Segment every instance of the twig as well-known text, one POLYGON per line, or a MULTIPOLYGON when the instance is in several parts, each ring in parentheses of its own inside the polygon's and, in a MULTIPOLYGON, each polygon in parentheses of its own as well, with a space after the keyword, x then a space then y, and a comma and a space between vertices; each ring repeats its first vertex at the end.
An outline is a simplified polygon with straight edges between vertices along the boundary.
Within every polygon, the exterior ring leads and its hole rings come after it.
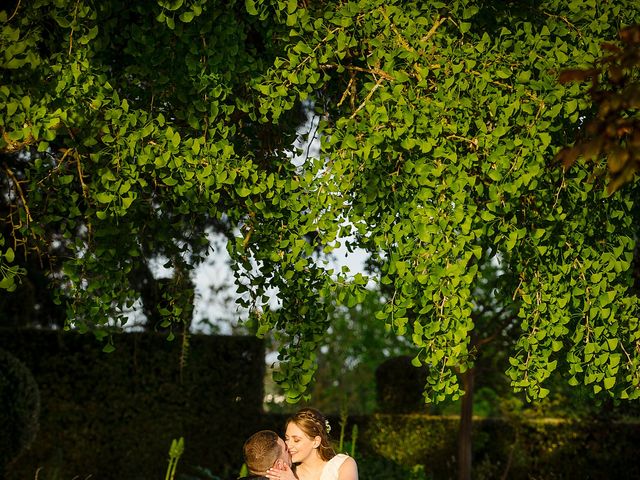
MULTIPOLYGON (((340 27, 337 27, 331 30, 330 30, 328 34, 315 46, 311 53, 306 56, 295 68, 295 71, 299 71, 301 67, 311 59, 313 54, 325 43, 329 40, 330 36, 334 34, 336 31, 340 30, 340 27)), ((291 85, 291 82, 287 79, 285 83, 288 85, 291 85)))
POLYGON ((76 149, 74 156, 76 160, 77 169, 82 190, 84 198, 88 203, 88 194, 89 190, 88 186, 84 183, 83 178, 83 173, 81 164, 80 160, 80 156, 76 149))
POLYGON ((74 18, 69 37, 69 50, 68 55, 71 56, 72 51, 73 41, 74 25, 77 19, 77 13, 78 5, 80 0, 76 0, 76 5, 74 11, 74 18))
POLYGON ((27 222, 28 224, 32 219, 28 205, 22 189, 18 180, 15 175, 9 167, 5 163, 4 167, 7 174, 11 179, 17 189, 25 210, 27 218, 27 222))
POLYGON ((349 119, 353 119, 360 110, 365 106, 367 102, 372 96, 375 91, 376 90, 380 87, 384 79, 380 78, 369 92, 363 101, 360 105, 353 113, 349 119))
MULTIPOLYGON (((311 139, 307 138, 307 146, 305 156, 305 162, 309 159, 310 149, 313 142, 316 137, 319 127, 320 120, 318 117, 318 121, 315 123, 315 127, 313 129, 313 133, 310 138, 311 139)), ((312 127, 313 125, 313 118, 315 117, 312 117, 312 127)))
MULTIPOLYGON (((76 149, 73 155, 76 161, 77 168, 79 180, 81 185, 83 196, 87 204, 90 204, 89 192, 89 188, 85 183, 83 179, 83 172, 80 160, 80 155, 76 149)), ((87 222, 88 237, 88 241, 91 242, 93 234, 92 229, 92 225, 91 220, 87 222)))
POLYGON ((456 135, 450 135, 446 137, 447 140, 452 139, 465 141, 475 148, 479 147, 478 146, 478 142, 477 138, 469 139, 468 138, 456 135))
POLYGON ((350 79, 346 88, 342 95, 340 100, 337 104, 338 108, 343 103, 351 89, 352 86, 355 81, 355 76, 352 76, 350 79))
MULTIPOLYGON (((38 185, 43 185, 44 181, 46 180, 59 170, 64 162, 67 156, 70 155, 74 156, 75 148, 70 148, 68 149, 61 149, 63 155, 58 162, 58 164, 49 172, 47 176, 41 179, 38 183, 38 185)), ((52 156, 53 159, 56 160, 56 156, 52 156)))
POLYGON ((520 292, 520 287, 521 287, 523 283, 523 279, 521 275, 520 280, 520 281, 518 285, 514 291, 512 298, 512 299, 514 302, 518 293, 519 290, 520 292))
POLYGON ((11 21, 17 13, 18 10, 21 2, 21 0, 18 0, 16 7, 12 15, 7 19, 7 23, 11 21))
POLYGON ((349 65, 327 64, 322 64, 319 68, 337 68, 341 66, 345 69, 351 71, 355 71, 372 74, 373 76, 377 75, 382 77, 388 80, 394 80, 393 76, 381 69, 376 67, 372 69, 357 66, 349 65))
POLYGON ((558 18, 565 22, 566 24, 578 34, 578 36, 582 38, 582 35, 579 29, 568 20, 565 16, 557 15, 546 12, 541 12, 545 15, 552 18, 558 18))
POLYGON ((619 344, 622 350, 626 356, 628 361, 627 363, 630 365, 633 363, 631 358, 629 354, 622 343, 622 342, 617 343, 619 344))
POLYGON ((439 26, 447 20, 447 17, 442 17, 434 23, 434 24, 427 34, 420 41, 425 42, 431 38, 434 34, 439 26))

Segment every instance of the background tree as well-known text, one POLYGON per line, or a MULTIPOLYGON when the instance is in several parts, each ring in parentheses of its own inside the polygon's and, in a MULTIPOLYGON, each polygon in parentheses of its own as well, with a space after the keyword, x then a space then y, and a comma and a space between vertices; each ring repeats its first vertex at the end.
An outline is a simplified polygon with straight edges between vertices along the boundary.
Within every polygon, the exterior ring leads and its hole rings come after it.
POLYGON ((500 258, 491 257, 478 260, 480 276, 472 291, 473 307, 471 315, 475 328, 470 332, 469 351, 474 363, 468 368, 459 369, 458 373, 464 392, 460 404, 460 425, 458 443, 458 456, 459 478, 471 478, 472 466, 472 426, 474 411, 475 397, 478 387, 488 389, 497 395, 505 394, 508 381, 504 374, 504 366, 518 337, 517 306, 512 297, 505 295, 514 281, 514 275, 508 271, 504 271, 500 264, 500 258))
POLYGON ((10 353, 0 348, 0 400, 2 407, 0 417, 2 419, 3 429, 0 439, 0 472, 4 478, 7 466, 29 447, 35 438, 39 428, 40 396, 38 386, 30 370, 23 363, 10 353))

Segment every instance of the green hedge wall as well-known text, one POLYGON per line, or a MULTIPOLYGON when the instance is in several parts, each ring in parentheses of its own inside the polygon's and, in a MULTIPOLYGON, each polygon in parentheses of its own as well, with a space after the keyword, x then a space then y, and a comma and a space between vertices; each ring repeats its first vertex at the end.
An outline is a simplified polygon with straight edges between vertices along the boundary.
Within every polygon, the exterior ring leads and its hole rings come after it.
POLYGON ((230 476, 238 470, 242 444, 260 420, 262 409, 264 367, 264 345, 254 337, 191 336, 186 366, 180 370, 180 341, 168 342, 164 336, 145 333, 129 333, 116 336, 116 352, 106 354, 101 351, 102 346, 92 337, 56 331, 40 331, 0 330, 0 346, 12 353, 30 369, 40 389, 41 401, 40 430, 33 444, 11 467, 7 474, 7 480, 33 479, 38 468, 40 480, 80 478, 141 480, 164 478, 171 439, 185 437, 185 453, 179 464, 184 472, 191 466, 202 466, 230 476))
MULTIPOLYGON (((525 479, 634 479, 640 478, 640 422, 573 422, 558 420, 521 419, 517 425, 501 419, 476 419, 473 428, 474 468, 473 476, 475 480, 502 478, 503 473, 508 470, 507 478, 516 480, 525 479)), ((379 414, 377 415, 349 418, 348 432, 357 423, 358 435, 356 450, 362 478, 380 478, 380 472, 403 469, 406 476, 420 464, 425 475, 420 478, 447 480, 456 478, 457 439, 459 418, 413 414, 403 415, 379 414)), ((399 475, 387 478, 404 478, 399 475)))
MULTIPOLYGON (((474 480, 500 479, 507 468, 509 480, 551 480, 555 479, 610 480, 636 480, 640 478, 640 422, 614 423, 592 422, 572 422, 557 420, 523 420, 517 425, 501 419, 476 419, 474 423, 473 441, 474 445, 474 480)), ((346 433, 348 442, 354 424, 358 426, 355 454, 361 479, 398 480, 424 479, 435 480, 453 480, 457 478, 456 467, 457 443, 459 419, 455 417, 432 416, 421 414, 378 414, 369 416, 353 416, 348 418, 346 433)), ((256 427, 273 429, 282 435, 287 414, 266 414, 256 427)), ((337 442, 340 432, 340 418, 329 415, 333 440, 337 442)))

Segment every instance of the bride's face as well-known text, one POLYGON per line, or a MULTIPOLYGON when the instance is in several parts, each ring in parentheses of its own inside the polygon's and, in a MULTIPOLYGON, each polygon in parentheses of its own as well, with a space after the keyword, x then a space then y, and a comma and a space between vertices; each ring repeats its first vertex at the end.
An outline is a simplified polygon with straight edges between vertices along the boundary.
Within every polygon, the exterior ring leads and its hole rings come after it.
POLYGON ((318 437, 314 438, 308 437, 294 422, 290 422, 287 426, 286 431, 285 438, 291 457, 293 463, 302 463, 314 453, 320 442, 318 437))

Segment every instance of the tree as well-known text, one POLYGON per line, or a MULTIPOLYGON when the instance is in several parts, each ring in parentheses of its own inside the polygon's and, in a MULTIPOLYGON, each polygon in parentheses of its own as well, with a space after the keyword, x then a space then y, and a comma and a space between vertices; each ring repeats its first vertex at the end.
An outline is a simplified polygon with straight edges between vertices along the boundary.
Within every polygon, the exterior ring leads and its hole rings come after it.
MULTIPOLYGON (((4 200, 9 234, 3 233, 2 287, 12 289, 19 274, 13 259, 18 246, 28 255, 47 254, 54 243, 43 234, 43 225, 53 225, 69 253, 53 276, 70 302, 67 316, 73 326, 87 330, 121 317, 121 309, 140 296, 129 276, 149 255, 159 255, 186 272, 206 254, 205 229, 214 227, 227 233, 239 289, 261 335, 273 329, 280 344, 280 369, 275 377, 293 402, 304 397, 316 369, 314 357, 329 327, 328 309, 337 284, 339 303, 350 305, 364 301, 368 278, 330 271, 318 250, 328 253, 339 242, 367 250, 381 269, 378 281, 393 293, 375 317, 411 339, 416 348, 415 362, 428 366, 426 398, 438 401, 462 395, 458 375, 473 367, 474 288, 484 280, 483 259, 497 258, 515 280, 497 285, 498 298, 511 298, 517 306, 516 339, 506 366, 512 387, 532 400, 547 397, 546 379, 562 364, 564 379, 623 399, 640 397, 638 298, 630 291, 632 254, 637 230, 630 214, 635 198, 622 190, 607 198, 600 180, 588 183, 589 171, 581 164, 566 172, 553 166, 558 148, 575 140, 575 125, 594 114, 581 84, 559 84, 558 73, 569 68, 587 68, 620 28, 640 21, 636 2, 459 0, 448 2, 357 0, 208 2, 194 1, 102 2, 94 9, 84 2, 39 1, 2 12, 3 79, 0 87, 4 200), (302 101, 312 100, 320 117, 321 154, 296 166, 288 160, 302 101)), ((182 305, 174 304, 168 316, 178 317, 182 305)))
MULTIPOLYGON (((633 200, 619 195, 605 201, 600 183, 583 184, 587 171, 562 172, 552 168, 553 153, 572 137, 571 126, 590 111, 579 85, 558 85, 557 74, 564 67, 592 62, 602 40, 613 35, 620 23, 637 18, 638 9, 619 5, 595 8, 595 4, 521 3, 464 2, 429 5, 364 2, 337 6, 322 2, 305 7, 249 1, 247 9, 263 18, 274 18, 290 25, 296 43, 285 58, 279 58, 262 86, 262 122, 274 119, 282 102, 316 93, 325 137, 322 158, 305 165, 309 183, 300 209, 307 212, 285 231, 315 229, 325 244, 353 233, 357 245, 370 251, 382 264, 381 283, 392 285, 394 294, 379 315, 401 331, 407 330, 409 311, 415 319, 409 333, 419 350, 418 361, 431 365, 430 396, 436 400, 461 394, 453 369, 469 367, 469 334, 473 330, 471 289, 480 277, 477 260, 489 254, 499 256, 507 269, 517 275, 517 283, 503 287, 519 304, 520 335, 509 364, 512 386, 533 399, 548 395, 543 383, 563 355, 568 359, 568 378, 573 384, 579 380, 626 398, 638 396, 636 297, 628 294, 632 239, 628 213, 633 200)), ((289 323, 271 322, 280 312, 264 316, 264 324, 305 339, 300 330, 287 330, 289 323)), ((265 255, 251 242, 242 250, 262 259, 265 255)), ((283 247, 280 266, 295 263, 283 247)), ((301 357, 286 349, 282 358, 294 361, 301 357)), ((293 240, 286 236, 281 245, 288 246, 293 240)))
MULTIPOLYGON (((428 398, 439 400, 462 393, 455 373, 465 374, 473 365, 473 338, 485 335, 474 316, 474 288, 484 277, 478 261, 496 256, 515 277, 515 282, 498 285, 499 296, 517 302, 516 341, 508 360, 511 385, 530 399, 545 398, 549 392, 544 383, 563 359, 565 380, 625 398, 639 397, 637 299, 630 291, 630 270, 635 231, 629 214, 634 198, 621 194, 605 201, 601 183, 586 183, 585 169, 563 172, 553 169, 553 156, 560 146, 572 141, 576 122, 592 114, 580 86, 557 84, 559 70, 593 61, 601 41, 612 38, 619 26, 637 21, 639 10, 632 5, 598 6, 594 3, 460 2, 424 5, 410 2, 348 2, 339 6, 315 3, 304 9, 251 1, 246 4, 263 18, 280 18, 293 28, 296 45, 273 69, 269 88, 265 88, 265 105, 309 93, 309 82, 320 94, 319 113, 325 120, 320 127, 325 139, 320 161, 309 168, 317 180, 310 192, 323 200, 316 210, 306 204, 321 239, 356 236, 354 244, 371 252, 382 266, 380 282, 392 286, 393 295, 378 316, 409 335, 420 350, 415 362, 429 365, 428 398), (276 89, 283 85, 288 88, 281 96, 276 89)), ((284 351, 283 360, 300 361, 295 352, 284 351)), ((460 478, 468 478, 468 468, 461 466, 460 478)), ((281 330, 296 336, 286 323, 281 330)))

